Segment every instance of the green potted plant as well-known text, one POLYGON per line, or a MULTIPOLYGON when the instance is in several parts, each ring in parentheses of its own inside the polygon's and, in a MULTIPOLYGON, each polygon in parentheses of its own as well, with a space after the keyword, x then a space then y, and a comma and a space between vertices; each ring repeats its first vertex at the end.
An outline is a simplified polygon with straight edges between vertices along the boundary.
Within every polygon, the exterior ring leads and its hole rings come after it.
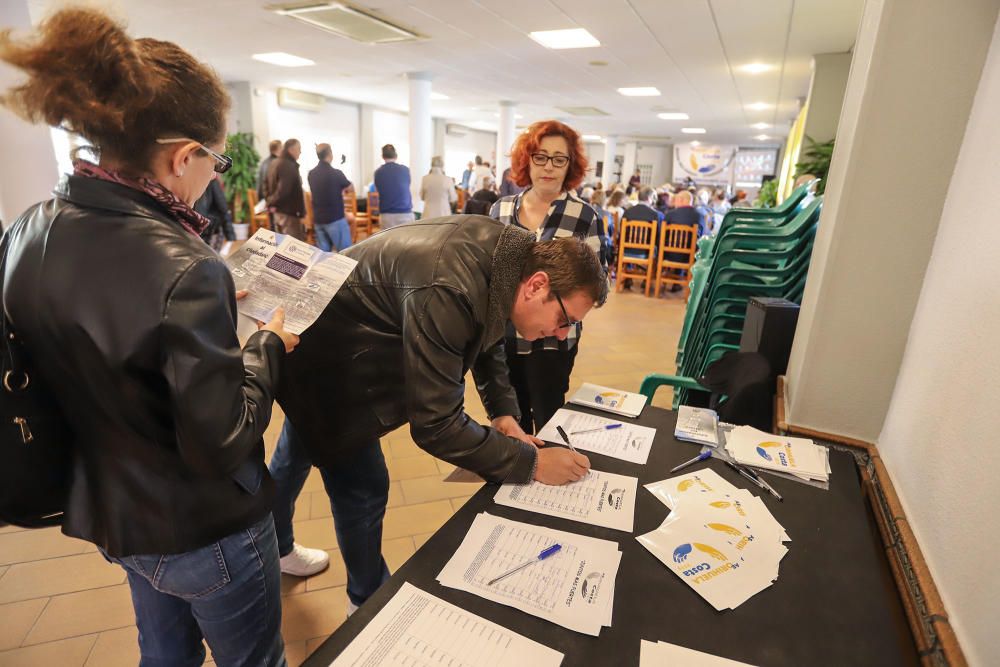
POLYGON ((771 208, 775 206, 776 202, 778 183, 777 179, 771 179, 762 184, 755 202, 755 207, 762 208, 771 208))
POLYGON ((816 194, 820 195, 824 193, 833 152, 834 148, 834 139, 819 144, 810 137, 806 136, 808 145, 801 155, 802 159, 796 165, 795 178, 808 174, 821 179, 818 184, 816 194))
POLYGON ((246 238, 253 213, 250 209, 246 196, 247 189, 255 187, 260 157, 253 145, 253 137, 251 133, 242 132, 227 136, 227 153, 233 160, 232 166, 224 176, 224 187, 229 205, 232 211, 237 238, 246 238))

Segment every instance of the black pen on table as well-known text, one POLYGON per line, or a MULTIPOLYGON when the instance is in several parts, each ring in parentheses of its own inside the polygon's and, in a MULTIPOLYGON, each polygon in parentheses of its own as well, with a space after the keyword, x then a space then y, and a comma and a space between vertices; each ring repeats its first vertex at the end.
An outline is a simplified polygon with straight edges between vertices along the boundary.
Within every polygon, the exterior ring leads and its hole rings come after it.
POLYGON ((783 501, 783 497, 755 472, 724 459, 725 463, 736 472, 752 482, 760 488, 768 492, 780 501, 783 501))

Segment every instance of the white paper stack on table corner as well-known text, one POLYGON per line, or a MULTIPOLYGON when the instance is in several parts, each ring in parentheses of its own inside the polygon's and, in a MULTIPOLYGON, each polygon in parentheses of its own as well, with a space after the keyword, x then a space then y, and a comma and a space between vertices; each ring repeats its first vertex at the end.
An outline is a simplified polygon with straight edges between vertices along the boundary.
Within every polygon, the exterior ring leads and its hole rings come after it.
POLYGON ((567 433, 573 446, 578 449, 602 454, 639 464, 646 464, 656 432, 655 428, 637 425, 562 408, 537 432, 537 437, 548 442, 564 444, 562 439, 556 428, 561 425, 567 433), (579 430, 589 432, 576 434, 579 430), (614 425, 611 429, 604 428, 614 425))
POLYGON ((347 667, 351 665, 374 665, 400 667, 431 663, 453 665, 488 665, 492 667, 522 667, 527 664, 543 667, 558 667, 564 655, 556 651, 427 593, 406 582, 401 588, 333 662, 331 667, 347 667))
POLYGON ((810 480, 827 481, 831 472, 828 448, 816 445, 811 439, 773 435, 748 426, 736 426, 727 434, 725 448, 736 462, 753 467, 792 474, 800 478, 810 480))
POLYGON ((503 484, 494 496, 494 501, 499 504, 522 509, 550 516, 555 516, 585 523, 629 532, 633 530, 637 485, 637 478, 598 471, 591 469, 584 477, 575 482, 559 486, 533 481, 527 484, 503 484))
POLYGON ((779 563, 788 550, 781 542, 789 541, 787 534, 758 497, 746 490, 733 486, 709 468, 688 473, 645 486, 673 511, 655 531, 637 537, 638 541, 717 610, 733 609, 777 580, 779 563))
POLYGON ((641 640, 640 649, 640 660, 639 667, 659 667, 667 665, 682 667, 754 667, 747 664, 705 653, 666 642, 660 641, 655 643, 647 640, 641 640))
POLYGON ((472 593, 489 600, 510 606, 581 633, 598 636, 602 627, 611 627, 615 582, 622 555, 616 543, 519 522, 481 513, 475 519, 461 545, 436 578, 442 585, 472 593), (489 581, 530 560, 530 565, 490 586, 489 581), (558 543, 561 549, 544 560, 537 560, 539 553, 558 543))

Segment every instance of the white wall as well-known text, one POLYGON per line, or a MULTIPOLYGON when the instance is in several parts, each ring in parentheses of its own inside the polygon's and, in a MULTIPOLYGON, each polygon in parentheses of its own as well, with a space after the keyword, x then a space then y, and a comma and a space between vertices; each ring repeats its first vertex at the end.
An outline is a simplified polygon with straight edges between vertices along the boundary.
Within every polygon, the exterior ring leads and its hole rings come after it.
MULTIPOLYGON (((381 109, 374 109, 372 113, 372 143, 369 149, 373 158, 373 163, 375 168, 382 165, 381 149, 384 144, 392 144, 395 148, 398 156, 397 162, 411 168, 411 180, 416 180, 415 174, 422 174, 429 170, 429 163, 426 169, 418 169, 410 163, 409 122, 407 114, 381 109)), ((374 168, 372 173, 363 175, 365 185, 373 180, 374 168)))
MULTIPOLYGON (((299 161, 304 184, 308 186, 306 178, 308 171, 315 167, 318 161, 315 150, 315 143, 330 143, 334 154, 333 166, 343 171, 359 191, 364 184, 358 185, 362 176, 359 164, 359 138, 360 134, 358 108, 356 104, 328 99, 319 112, 303 111, 278 107, 276 90, 261 90, 264 100, 268 136, 263 142, 265 147, 261 157, 266 155, 266 144, 271 139, 287 140, 294 137, 302 143, 302 153, 299 161), (345 164, 340 164, 340 155, 344 155, 348 158, 345 164)), ((370 173, 363 182, 370 180, 370 173)), ((405 128, 406 121, 404 116, 403 123, 405 128)))
POLYGON ((1000 27, 998 23, 951 183, 900 370, 878 446, 944 600, 952 624, 971 664, 1000 665, 1000 589, 991 561, 1000 550, 1000 524, 995 513, 1000 506, 1000 449, 997 439, 1000 434, 1000 353, 997 348, 1000 330, 1000 264, 997 260, 1000 230, 989 203, 1000 199, 1000 135, 995 128, 1000 112, 1000 27))
MULTIPOLYGON (((49 128, 42 124, 32 125, 21 120, 5 108, 0 106, 0 145, 4 146, 6 159, 0 161, 0 219, 6 227, 31 205, 49 198, 59 175, 53 143, 49 128)), ((0 3, 0 25, 4 28, 28 28, 31 24, 27 3, 22 0, 0 3)), ((23 76, 19 71, 5 65, 0 65, 0 90, 5 90, 23 80, 23 76)))
MULTIPOLYGON (((847 88, 825 201, 787 374, 787 416, 789 423, 870 441, 877 440, 888 408, 949 185, 948 178, 955 164, 997 18, 998 0, 969 0, 959 3, 941 3, 936 0, 870 0, 866 3, 847 88), (914 35, 933 35, 933 39, 915 39, 914 35)), ((988 196, 978 200, 988 207, 988 196)))
MULTIPOLYGON (((652 175, 648 185, 655 187, 663 184, 669 181, 672 173, 673 151, 671 146, 648 146, 640 145, 637 151, 636 160, 637 165, 652 164, 652 175)), ((632 176, 630 171, 627 176, 632 176)))
MULTIPOLYGON (((464 136, 456 136, 444 133, 444 149, 445 173, 460 183, 464 171, 469 161, 473 161, 476 155, 480 155, 485 161, 495 164, 496 138, 497 133, 463 128, 464 136)), ((498 173, 498 177, 503 175, 498 173)))

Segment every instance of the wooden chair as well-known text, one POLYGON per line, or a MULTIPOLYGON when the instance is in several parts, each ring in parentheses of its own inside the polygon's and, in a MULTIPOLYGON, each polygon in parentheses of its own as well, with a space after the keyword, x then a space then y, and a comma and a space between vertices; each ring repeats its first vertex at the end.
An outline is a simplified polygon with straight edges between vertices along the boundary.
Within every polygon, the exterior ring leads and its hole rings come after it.
POLYGON ((359 213, 357 209, 357 203, 356 194, 353 188, 344 191, 343 196, 345 210, 345 214, 350 222, 351 228, 352 243, 356 243, 359 239, 361 230, 365 229, 365 238, 371 235, 372 231, 371 225, 371 221, 367 213, 359 213))
POLYGON ((632 221, 625 219, 621 224, 621 231, 618 248, 618 260, 616 278, 616 291, 621 292, 624 288, 625 279, 640 279, 646 281, 645 294, 648 296, 652 288, 654 266, 656 262, 655 249, 657 223, 650 221, 632 221))
POLYGON ((691 268, 694 264, 697 247, 697 227, 689 225, 663 224, 661 228, 657 254, 658 260, 655 277, 654 297, 659 297, 661 287, 667 285, 682 285, 686 292, 685 296, 690 295, 691 268))
POLYGON ((310 191, 304 191, 305 212, 305 216, 302 220, 306 230, 306 241, 310 244, 315 246, 317 244, 315 232, 315 223, 313 215, 312 200, 312 196, 310 191))
POLYGON ((368 234, 371 235, 373 232, 373 228, 379 224, 379 195, 377 191, 370 191, 367 195, 368 234))
POLYGON ((457 188, 457 192, 456 213, 460 214, 464 212, 464 209, 467 197, 467 193, 462 187, 457 188))
POLYGON ((253 188, 248 188, 247 193, 247 200, 252 214, 250 220, 249 235, 251 236, 260 228, 271 229, 270 216, 266 210, 260 213, 253 213, 257 206, 259 201, 257 191, 253 188))

